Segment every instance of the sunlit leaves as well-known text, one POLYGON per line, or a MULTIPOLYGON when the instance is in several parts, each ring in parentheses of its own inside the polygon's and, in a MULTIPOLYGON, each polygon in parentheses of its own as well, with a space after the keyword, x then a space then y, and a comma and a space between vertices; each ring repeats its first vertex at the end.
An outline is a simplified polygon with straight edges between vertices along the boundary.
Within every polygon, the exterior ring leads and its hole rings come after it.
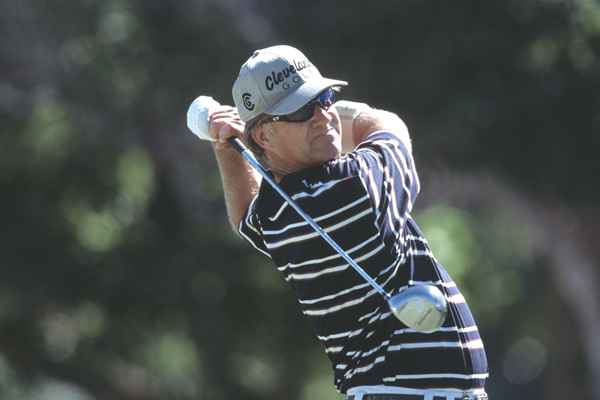
POLYGON ((531 243, 528 239, 528 226, 515 223, 516 214, 514 210, 502 210, 488 209, 483 216, 480 211, 472 214, 465 210, 460 210, 440 204, 423 211, 417 218, 425 233, 431 247, 438 260, 450 273, 466 296, 472 308, 479 314, 492 317, 505 307, 523 301, 523 284, 520 278, 523 268, 531 267, 531 243))
POLYGON ((67 197, 65 202, 64 209, 67 218, 75 230, 76 235, 81 245, 90 251, 99 252, 110 251, 122 241, 126 230, 143 215, 154 192, 154 174, 153 165, 145 152, 138 148, 133 148, 122 155, 116 168, 116 191, 109 202, 99 209, 85 200, 67 197))
POLYGON ((158 380, 158 384, 177 398, 183 396, 199 396, 201 385, 201 361, 200 354, 193 341, 182 332, 172 331, 174 332, 149 332, 147 339, 143 342, 138 350, 140 361, 148 368, 153 380, 158 380))
POLYGON ((42 168, 51 168, 66 158, 75 145, 76 139, 70 116, 63 105, 52 92, 42 90, 36 94, 29 125, 25 133, 24 141, 29 150, 29 158, 22 160, 25 162, 34 162, 42 168))
POLYGON ((472 228, 471 218, 465 212, 445 206, 437 206, 424 211, 418 218, 420 224, 436 257, 448 270, 455 280, 461 282, 466 274, 473 268, 476 261, 480 256, 472 228))

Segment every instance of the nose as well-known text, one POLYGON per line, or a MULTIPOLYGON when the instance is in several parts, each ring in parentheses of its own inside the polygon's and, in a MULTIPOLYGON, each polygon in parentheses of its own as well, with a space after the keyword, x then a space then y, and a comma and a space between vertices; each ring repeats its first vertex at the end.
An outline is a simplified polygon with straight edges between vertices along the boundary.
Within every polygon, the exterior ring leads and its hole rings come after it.
POLYGON ((331 122, 333 118, 328 109, 323 108, 320 104, 318 104, 314 107, 313 114, 313 115, 311 119, 312 120, 319 123, 327 123, 331 122))

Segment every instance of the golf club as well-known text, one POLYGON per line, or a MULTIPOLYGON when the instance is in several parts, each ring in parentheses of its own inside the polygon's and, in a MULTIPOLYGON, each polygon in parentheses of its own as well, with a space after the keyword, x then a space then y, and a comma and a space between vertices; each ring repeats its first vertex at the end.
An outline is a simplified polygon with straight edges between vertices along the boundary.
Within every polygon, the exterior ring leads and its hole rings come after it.
MULTIPOLYGON (((393 296, 389 294, 361 267, 307 214, 301 208, 271 177, 267 171, 256 159, 250 150, 236 137, 232 137, 228 141, 241 155, 277 192, 328 244, 365 280, 386 300, 393 315, 407 326, 420 332, 431 332, 440 328, 445 321, 448 311, 448 305, 445 297, 441 290, 432 284, 426 283, 415 284, 412 280, 414 266, 411 262, 411 278, 406 286, 393 296)), ((187 117, 187 126, 195 135, 204 140, 213 140, 208 133, 208 120, 211 110, 220 104, 210 97, 200 95, 189 107, 187 117)), ((341 106, 351 108, 353 102, 343 101, 341 106)), ((362 103, 356 103, 363 106, 362 103)))

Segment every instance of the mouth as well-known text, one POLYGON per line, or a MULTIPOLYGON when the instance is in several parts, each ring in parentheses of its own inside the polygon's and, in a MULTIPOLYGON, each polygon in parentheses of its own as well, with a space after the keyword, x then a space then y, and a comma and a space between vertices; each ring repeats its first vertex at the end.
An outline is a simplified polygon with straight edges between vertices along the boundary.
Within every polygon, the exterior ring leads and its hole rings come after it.
POLYGON ((329 126, 322 132, 318 133, 313 136, 312 140, 319 139, 317 138, 331 136, 332 138, 337 136, 338 135, 339 135, 338 131, 333 126, 329 126))

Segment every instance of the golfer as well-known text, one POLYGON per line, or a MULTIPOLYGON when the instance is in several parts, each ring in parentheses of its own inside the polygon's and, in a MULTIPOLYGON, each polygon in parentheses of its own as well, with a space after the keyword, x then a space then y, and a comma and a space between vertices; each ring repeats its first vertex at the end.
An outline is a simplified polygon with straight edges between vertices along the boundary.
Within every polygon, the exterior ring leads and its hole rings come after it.
POLYGON ((365 106, 343 122, 333 106, 337 93, 347 82, 324 78, 303 53, 293 47, 281 45, 258 50, 243 64, 232 91, 236 108, 221 105, 209 116, 209 134, 215 141, 214 148, 222 179, 226 204, 230 223, 255 249, 271 259, 284 279, 294 290, 303 312, 309 319, 331 363, 336 388, 350 400, 393 400, 486 399, 484 384, 488 375, 485 351, 473 316, 455 283, 433 255, 426 240, 410 214, 420 188, 407 127, 397 115, 365 106), (430 333, 418 332, 406 326, 392 315, 385 299, 367 283, 264 181, 226 141, 233 136, 241 138, 285 191, 388 293, 395 294, 409 283, 413 270, 412 283, 432 283, 445 293, 450 311, 442 327, 430 333))

